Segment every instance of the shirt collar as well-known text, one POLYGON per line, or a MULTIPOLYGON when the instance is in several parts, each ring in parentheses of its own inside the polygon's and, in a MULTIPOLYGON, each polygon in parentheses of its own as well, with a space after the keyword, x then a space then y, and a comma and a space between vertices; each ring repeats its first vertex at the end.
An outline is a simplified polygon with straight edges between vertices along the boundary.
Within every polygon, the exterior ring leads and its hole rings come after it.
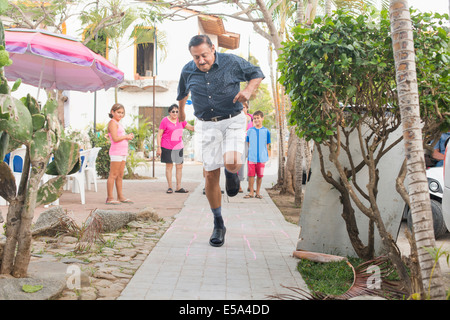
POLYGON ((215 51, 215 62, 214 61, 213 65, 216 64, 218 67, 219 65, 219 55, 216 49, 215 51))

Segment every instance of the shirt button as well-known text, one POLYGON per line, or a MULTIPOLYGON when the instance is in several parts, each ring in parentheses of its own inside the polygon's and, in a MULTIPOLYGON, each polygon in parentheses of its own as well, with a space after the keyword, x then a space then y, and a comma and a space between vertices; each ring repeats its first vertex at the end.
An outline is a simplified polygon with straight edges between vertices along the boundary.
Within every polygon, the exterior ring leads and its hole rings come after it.
POLYGON ((208 97, 211 99, 211 96, 208 97))
POLYGON ((212 108, 211 111, 214 111, 212 108))

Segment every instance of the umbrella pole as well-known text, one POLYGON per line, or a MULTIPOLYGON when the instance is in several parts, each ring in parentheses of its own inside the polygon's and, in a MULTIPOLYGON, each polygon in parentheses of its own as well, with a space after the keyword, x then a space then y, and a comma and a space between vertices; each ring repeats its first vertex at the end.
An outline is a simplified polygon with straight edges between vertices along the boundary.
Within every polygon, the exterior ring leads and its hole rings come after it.
POLYGON ((96 128, 96 117, 97 101, 97 95, 95 90, 94 95, 94 122, 93 124, 94 134, 95 136, 97 131, 96 128))
POLYGON ((45 64, 45 60, 46 60, 44 57, 42 64, 40 76, 38 87, 37 97, 36 100, 39 101, 39 95, 42 81, 44 68, 45 64))
POLYGON ((153 139, 153 177, 155 177, 155 90, 155 75, 153 75, 153 119, 152 123, 153 139))

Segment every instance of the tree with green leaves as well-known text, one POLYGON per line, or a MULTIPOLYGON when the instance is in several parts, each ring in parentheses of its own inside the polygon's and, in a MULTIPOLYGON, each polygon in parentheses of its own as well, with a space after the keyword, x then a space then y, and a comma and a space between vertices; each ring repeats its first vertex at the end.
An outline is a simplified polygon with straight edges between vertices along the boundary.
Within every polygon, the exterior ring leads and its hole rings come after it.
MULTIPOLYGON (((293 40, 286 43, 280 60, 281 80, 291 98, 292 108, 290 115, 290 124, 298 126, 298 135, 314 141, 319 155, 322 177, 340 192, 342 206, 342 213, 352 245, 358 255, 366 260, 374 256, 374 233, 376 227, 391 260, 396 267, 406 289, 412 293, 412 285, 401 256, 393 238, 386 230, 377 201, 379 182, 378 165, 383 156, 401 141, 401 137, 390 142, 389 136, 401 126, 401 121, 398 103, 394 64, 390 36, 390 24, 386 10, 379 15, 374 12, 362 14, 358 16, 349 15, 342 11, 337 11, 333 17, 317 18, 311 29, 299 26, 294 29, 293 40), (369 235, 366 244, 359 238, 360 231, 355 218, 354 205, 369 219, 368 230, 362 234, 369 235), (349 136, 357 134, 359 142, 358 155, 352 154, 349 136), (333 174, 325 169, 324 160, 325 151, 338 174, 333 174), (368 171, 369 183, 360 186, 359 174, 364 167, 368 171)), ((447 71, 441 70, 441 75, 445 75, 447 71)), ((448 84, 443 82, 442 90, 448 84)))

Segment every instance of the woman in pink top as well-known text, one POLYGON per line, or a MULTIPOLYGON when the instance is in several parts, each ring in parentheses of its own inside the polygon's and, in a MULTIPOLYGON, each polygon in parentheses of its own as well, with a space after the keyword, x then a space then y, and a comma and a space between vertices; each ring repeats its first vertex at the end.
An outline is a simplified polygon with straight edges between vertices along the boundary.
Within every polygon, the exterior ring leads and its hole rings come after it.
POLYGON ((123 127, 120 123, 120 121, 125 115, 125 110, 123 105, 117 103, 112 106, 109 116, 112 120, 108 123, 108 133, 111 143, 109 154, 111 159, 109 176, 107 182, 107 195, 106 204, 117 205, 123 203, 132 203, 132 201, 124 197, 122 193, 122 184, 126 159, 128 152, 128 141, 134 138, 132 133, 128 134, 127 135, 123 127), (114 185, 116 186, 117 196, 117 201, 114 200, 113 193, 114 185))
POLYGON ((185 121, 181 122, 178 121, 178 105, 173 104, 168 108, 169 115, 161 120, 157 138, 158 147, 157 150, 157 155, 161 157, 161 162, 166 164, 166 177, 168 184, 168 188, 167 193, 173 193, 172 184, 172 175, 173 163, 176 163, 176 186, 175 193, 187 193, 188 191, 181 187, 182 170, 183 162, 183 149, 184 147, 182 139, 184 127, 185 128, 194 132, 194 127, 185 121))

